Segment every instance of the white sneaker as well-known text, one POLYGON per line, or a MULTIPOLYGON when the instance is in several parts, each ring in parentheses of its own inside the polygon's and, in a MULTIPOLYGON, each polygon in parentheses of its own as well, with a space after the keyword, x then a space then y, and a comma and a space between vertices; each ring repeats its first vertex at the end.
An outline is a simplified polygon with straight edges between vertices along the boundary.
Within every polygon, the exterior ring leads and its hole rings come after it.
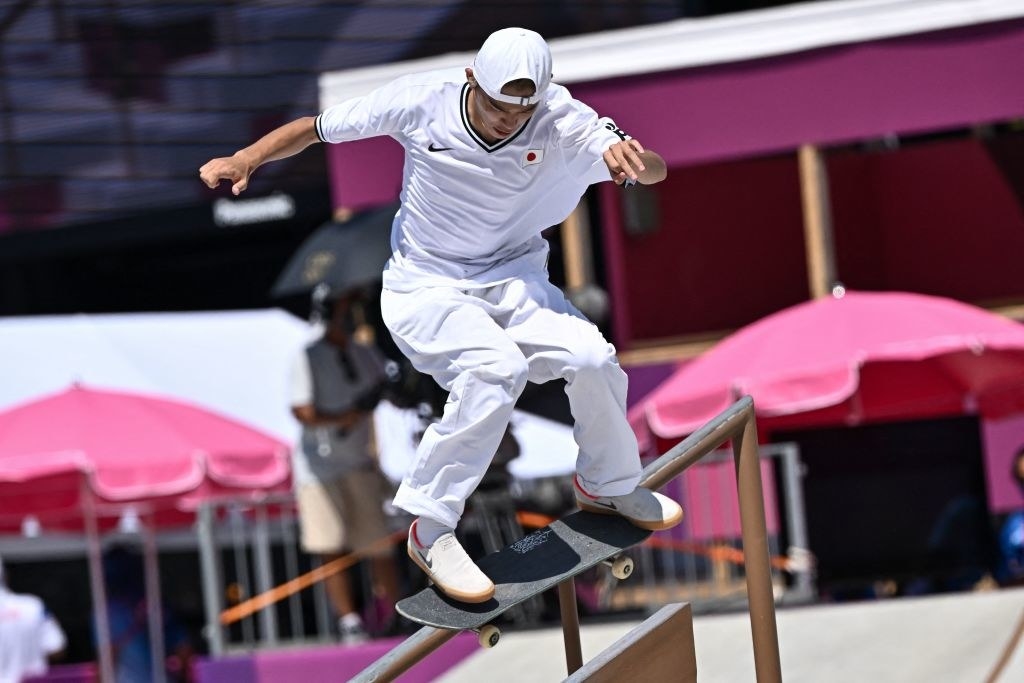
POLYGON ((654 531, 668 529, 679 523, 684 515, 680 505, 668 497, 641 487, 635 488, 631 493, 619 496, 594 496, 586 492, 580 485, 577 477, 574 481, 575 494, 578 506, 582 509, 595 513, 619 515, 624 517, 637 527, 654 531))
POLYGON ((488 600, 494 595, 494 584, 476 565, 470 558, 452 532, 444 533, 429 547, 421 546, 416 536, 416 522, 414 521, 410 528, 407 546, 408 555, 428 576, 443 593, 456 600, 469 603, 480 603, 488 600))

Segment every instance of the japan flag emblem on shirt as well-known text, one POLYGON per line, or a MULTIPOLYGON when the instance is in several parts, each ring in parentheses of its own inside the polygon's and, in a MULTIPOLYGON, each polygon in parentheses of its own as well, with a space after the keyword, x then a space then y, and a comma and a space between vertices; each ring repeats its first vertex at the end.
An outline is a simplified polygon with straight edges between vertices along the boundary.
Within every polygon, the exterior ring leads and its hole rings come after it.
POLYGON ((543 149, 531 149, 526 152, 523 158, 523 167, 540 163, 543 158, 543 149))

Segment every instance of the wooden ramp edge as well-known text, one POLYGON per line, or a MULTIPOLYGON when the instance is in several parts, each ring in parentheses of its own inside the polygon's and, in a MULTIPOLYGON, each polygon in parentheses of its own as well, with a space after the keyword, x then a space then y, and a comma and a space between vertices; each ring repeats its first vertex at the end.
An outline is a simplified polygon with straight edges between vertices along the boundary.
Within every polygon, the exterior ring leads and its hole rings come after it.
POLYGON ((674 603, 664 607, 600 653, 564 681, 564 683, 616 683, 633 678, 641 671, 644 683, 697 683, 697 671, 692 611, 688 603, 674 603))

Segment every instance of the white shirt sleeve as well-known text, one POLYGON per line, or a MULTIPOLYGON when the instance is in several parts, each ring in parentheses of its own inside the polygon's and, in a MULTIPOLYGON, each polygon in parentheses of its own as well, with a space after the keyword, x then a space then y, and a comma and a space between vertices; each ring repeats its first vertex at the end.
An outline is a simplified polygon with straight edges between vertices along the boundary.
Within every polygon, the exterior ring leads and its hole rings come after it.
POLYGON ((599 118, 596 112, 587 105, 572 98, 564 88, 552 99, 551 106, 559 112, 556 128, 566 164, 571 175, 579 178, 589 184, 610 180, 611 176, 603 159, 603 153, 611 145, 629 137, 617 127, 611 119, 606 117, 599 118))
POLYGON ((316 135, 324 142, 334 143, 383 135, 400 134, 412 120, 411 103, 412 93, 417 88, 408 82, 408 76, 387 84, 362 97, 353 98, 328 108, 315 118, 316 135))
POLYGON ((294 407, 310 405, 314 404, 312 373, 307 352, 303 347, 294 357, 290 374, 290 406, 294 407))
POLYGON ((53 654, 59 652, 65 648, 66 644, 66 637, 59 624, 53 616, 48 613, 46 613, 40 631, 41 640, 40 645, 47 654, 53 654))

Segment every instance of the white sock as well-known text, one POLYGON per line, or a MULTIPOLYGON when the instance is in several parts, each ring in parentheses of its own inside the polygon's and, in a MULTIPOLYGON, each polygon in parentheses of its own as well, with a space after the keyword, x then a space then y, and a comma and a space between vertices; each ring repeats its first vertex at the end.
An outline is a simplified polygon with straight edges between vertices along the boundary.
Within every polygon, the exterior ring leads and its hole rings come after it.
POLYGON ((441 536, 446 533, 453 532, 453 529, 435 520, 423 517, 419 517, 416 521, 415 535, 415 539, 423 548, 428 548, 441 536))
POLYGON ((359 614, 353 612, 344 615, 340 618, 340 622, 343 627, 356 627, 362 625, 362 620, 359 614))

